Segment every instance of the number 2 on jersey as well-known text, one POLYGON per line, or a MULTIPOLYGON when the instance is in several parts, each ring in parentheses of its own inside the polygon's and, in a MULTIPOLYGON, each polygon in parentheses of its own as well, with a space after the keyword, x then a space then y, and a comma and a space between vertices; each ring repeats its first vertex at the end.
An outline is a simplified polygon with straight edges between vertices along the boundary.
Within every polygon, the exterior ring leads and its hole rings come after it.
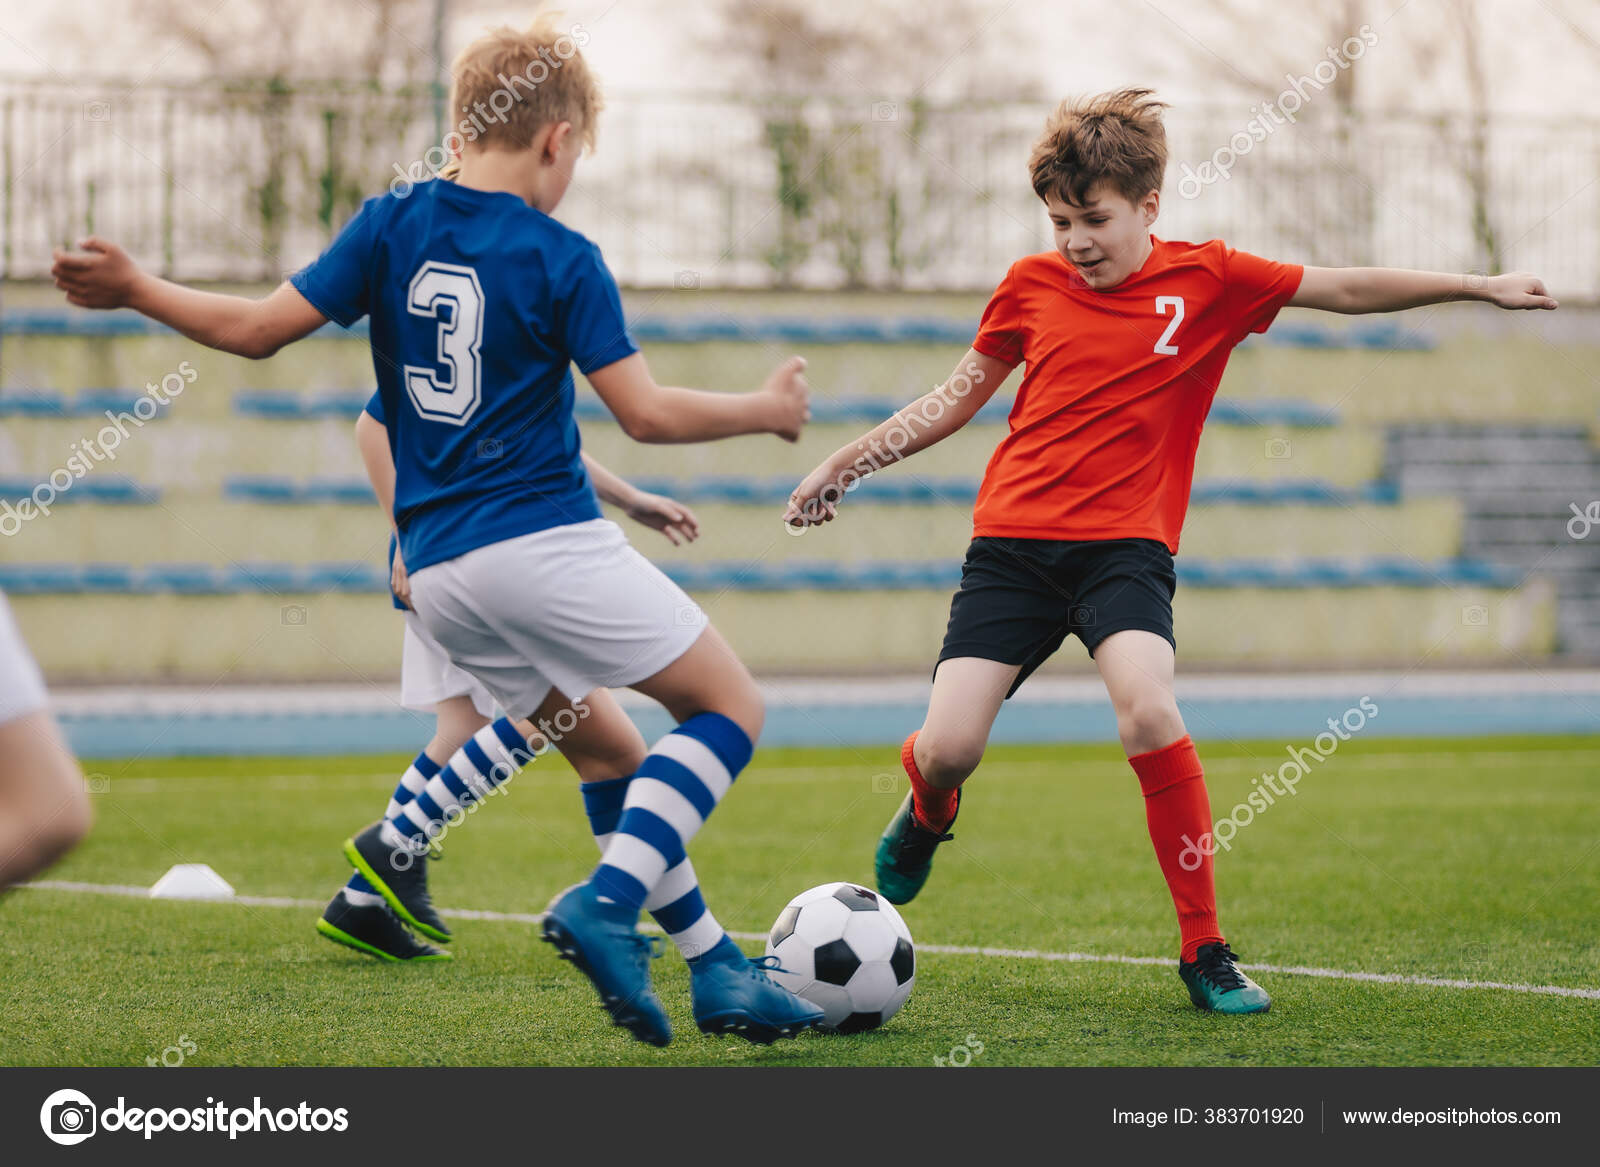
POLYGON ((409 286, 407 305, 409 314, 436 321, 437 360, 446 369, 442 378, 439 369, 406 365, 403 370, 408 394, 421 417, 463 427, 473 415, 481 400, 481 376, 479 356, 482 341, 484 296, 474 268, 428 260, 416 273, 409 286), (451 307, 448 317, 440 311, 445 304, 451 307))
POLYGON ((1170 342, 1184 317, 1185 305, 1182 297, 1172 296, 1160 296, 1155 299, 1155 308, 1157 316, 1166 316, 1170 310, 1174 317, 1154 346, 1154 353, 1165 355, 1178 355, 1178 347, 1170 342))

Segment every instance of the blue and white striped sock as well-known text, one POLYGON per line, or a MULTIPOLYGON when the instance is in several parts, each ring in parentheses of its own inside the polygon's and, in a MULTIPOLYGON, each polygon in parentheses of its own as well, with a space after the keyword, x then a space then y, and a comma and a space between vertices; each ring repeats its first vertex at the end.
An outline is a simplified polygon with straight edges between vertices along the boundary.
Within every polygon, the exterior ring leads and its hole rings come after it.
POLYGON ((407 800, 395 799, 396 812, 387 816, 380 835, 390 847, 414 846, 442 835, 446 823, 492 792, 537 755, 509 718, 501 717, 475 734, 407 800))
POLYGON ((686 847, 751 758, 754 744, 738 725, 721 714, 706 712, 692 716, 656 743, 628 785, 622 817, 591 880, 600 898, 641 909, 667 873, 686 859, 686 847))
MULTIPOLYGON (((730 943, 724 930, 706 907, 692 864, 687 857, 667 871, 642 905, 666 933, 686 960, 694 961, 725 942, 730 943)), ((622 817, 627 791, 633 777, 629 776, 605 781, 584 783, 581 787, 587 816, 596 842, 603 855, 622 817)))
MULTIPOLYGON (((390 799, 384 814, 384 819, 391 819, 401 812, 401 808, 424 790, 429 780, 442 768, 424 752, 418 755, 403 774, 390 799)), ((346 899, 355 906, 376 906, 383 903, 383 898, 359 871, 354 871, 344 890, 346 899)))

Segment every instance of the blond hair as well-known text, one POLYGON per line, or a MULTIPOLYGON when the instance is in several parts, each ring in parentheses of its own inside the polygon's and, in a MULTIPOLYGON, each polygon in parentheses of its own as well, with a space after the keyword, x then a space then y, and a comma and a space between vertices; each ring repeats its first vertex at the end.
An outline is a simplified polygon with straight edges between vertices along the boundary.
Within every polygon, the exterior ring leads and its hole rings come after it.
POLYGON ((1065 99, 1047 119, 1044 132, 1034 145, 1028 164, 1034 190, 1042 200, 1053 194, 1066 203, 1082 206, 1092 186, 1104 181, 1134 204, 1162 186, 1167 159, 1166 138, 1161 116, 1167 104, 1155 99, 1150 88, 1128 88, 1090 97, 1065 99))
POLYGON ((594 148, 598 113, 604 107, 600 87, 579 50, 590 39, 580 24, 567 31, 558 30, 552 16, 545 13, 523 32, 504 26, 490 30, 467 46, 453 61, 451 105, 460 120, 447 141, 456 152, 469 142, 496 149, 526 149, 545 125, 570 121, 588 148, 594 148))

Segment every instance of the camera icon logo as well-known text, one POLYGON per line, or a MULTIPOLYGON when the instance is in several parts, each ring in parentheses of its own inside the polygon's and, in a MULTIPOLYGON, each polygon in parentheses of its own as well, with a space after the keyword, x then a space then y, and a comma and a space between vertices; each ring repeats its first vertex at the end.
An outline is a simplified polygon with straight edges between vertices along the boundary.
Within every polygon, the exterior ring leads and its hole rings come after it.
POLYGON ((1267 440, 1265 444, 1265 457, 1269 460, 1288 460, 1291 456, 1291 444, 1288 438, 1273 438, 1267 440))
POLYGON ((701 611, 695 604, 679 605, 675 611, 675 625, 689 627, 697 625, 701 620, 701 611))
POLYGON ((106 101, 91 101, 84 104, 83 109, 83 117, 85 121, 94 122, 108 122, 111 117, 111 104, 106 101))
POLYGON ((72 1089, 62 1089, 50 1094, 41 1106, 40 1119, 42 1130, 51 1141, 60 1145, 76 1145, 95 1134, 97 1127, 97 1107, 85 1094, 72 1089))
POLYGON ((679 270, 674 275, 673 285, 676 290, 692 290, 700 288, 701 284, 700 274, 694 270, 679 270))
POLYGON ((897 793, 900 788, 900 780, 893 774, 885 772, 873 775, 871 779, 871 789, 874 794, 890 794, 897 793))
POLYGON ((1470 627, 1479 627, 1486 626, 1489 621, 1488 609, 1482 605, 1469 605, 1462 608, 1462 625, 1470 627))
POLYGON ((896 102, 880 101, 872 104, 872 120, 882 122, 893 121, 897 119, 898 109, 896 102))
POLYGON ((299 605, 286 605, 281 608, 280 613, 281 625, 288 627, 304 627, 307 623, 307 609, 299 605))
POLYGON ((485 460, 496 460, 502 457, 503 451, 503 442, 499 439, 492 438, 479 441, 477 448, 478 458, 485 460))

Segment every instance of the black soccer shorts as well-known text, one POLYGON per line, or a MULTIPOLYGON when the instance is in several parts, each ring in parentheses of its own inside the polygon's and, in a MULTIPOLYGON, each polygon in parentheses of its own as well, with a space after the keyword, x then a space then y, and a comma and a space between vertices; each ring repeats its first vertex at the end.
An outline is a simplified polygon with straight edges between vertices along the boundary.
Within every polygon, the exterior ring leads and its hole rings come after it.
POLYGON ((953 597, 945 639, 938 660, 973 657, 1022 666, 1008 697, 1074 633, 1092 656, 1100 642, 1115 632, 1136 628, 1156 633, 1175 646, 1171 603, 1176 587, 1174 560, 1164 543, 1144 538, 1086 541, 1069 541, 1000 537, 976 537, 967 550, 960 587, 953 597))

